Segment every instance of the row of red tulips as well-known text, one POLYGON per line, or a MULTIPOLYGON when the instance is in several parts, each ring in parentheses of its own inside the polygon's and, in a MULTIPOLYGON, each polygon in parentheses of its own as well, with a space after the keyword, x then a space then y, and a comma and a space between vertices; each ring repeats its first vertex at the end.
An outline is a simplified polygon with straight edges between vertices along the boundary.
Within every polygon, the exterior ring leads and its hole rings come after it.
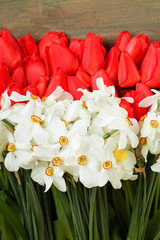
POLYGON ((129 32, 125 31, 121 32, 114 47, 107 53, 102 43, 102 39, 91 32, 87 35, 85 40, 77 39, 72 39, 69 43, 67 38, 64 33, 50 32, 43 37, 37 45, 33 38, 28 34, 23 38, 15 39, 8 30, 4 29, 0 33, 0 96, 7 88, 9 96, 13 90, 25 95, 28 90, 32 93, 41 97, 50 95, 55 90, 57 86, 61 86, 66 91, 70 92, 73 96, 75 100, 82 96, 82 92, 77 92, 77 88, 84 88, 90 91, 97 89, 96 79, 103 76, 104 82, 108 87, 114 85, 119 96, 129 96, 134 98, 134 103, 130 104, 123 100, 121 102, 121 106, 128 110, 129 117, 134 117, 138 119, 147 113, 147 109, 139 108, 138 104, 144 97, 152 95, 150 88, 160 88, 160 42, 154 42, 149 47, 149 41, 147 36, 142 34, 131 38, 129 32))

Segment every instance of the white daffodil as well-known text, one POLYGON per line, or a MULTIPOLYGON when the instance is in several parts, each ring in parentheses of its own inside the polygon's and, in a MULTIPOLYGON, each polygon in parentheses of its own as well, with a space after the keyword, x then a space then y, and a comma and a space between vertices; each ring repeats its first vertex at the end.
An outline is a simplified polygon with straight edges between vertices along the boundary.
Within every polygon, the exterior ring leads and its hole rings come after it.
POLYGON ((66 112, 64 116, 64 118, 67 122, 71 122, 81 119, 88 125, 90 124, 91 114, 88 109, 87 104, 87 103, 80 100, 81 101, 75 101, 73 102, 69 105, 68 106, 66 110, 66 112))
POLYGON ((80 181, 85 187, 90 188, 96 186, 97 186, 99 173, 100 161, 98 161, 98 158, 100 158, 99 151, 103 146, 104 142, 103 138, 93 135, 91 136, 85 136, 81 137, 81 143, 78 149, 75 151, 71 153, 71 158, 65 161, 66 166, 65 166, 68 172, 73 175, 74 178, 79 178, 80 181))
POLYGON ((144 98, 139 104, 140 107, 148 107, 152 106, 151 107, 150 111, 153 112, 155 112, 157 109, 159 104, 160 98, 160 92, 154 89, 151 89, 151 91, 155 93, 154 95, 144 98))
POLYGON ((7 134, 8 140, 7 151, 8 151, 7 155, 5 159, 5 167, 10 171, 18 171, 19 168, 22 167, 26 169, 28 169, 32 168, 34 163, 32 162, 34 161, 33 152, 31 151, 31 147, 30 143, 26 143, 26 144, 16 142, 13 135, 9 132, 7 134))
POLYGON ((0 120, 7 118, 9 116, 11 112, 10 105, 11 107, 11 101, 9 96, 8 95, 7 91, 6 91, 2 94, 1 98, 0 107, 1 105, 0 116, 0 120))
POLYGON ((146 136, 148 140, 152 142, 160 135, 160 115, 157 114, 153 112, 148 112, 147 116, 144 120, 141 130, 141 137, 145 138, 146 136))
POLYGON ((46 185, 45 192, 48 191, 52 184, 53 184, 61 191, 66 191, 66 186, 65 181, 63 177, 64 172, 63 170, 52 165, 50 165, 46 162, 39 162, 32 170, 31 176, 33 180, 37 182, 41 185, 46 185))
POLYGON ((3 158, 2 154, 5 149, 6 151, 6 147, 8 143, 7 132, 9 132, 9 130, 5 127, 1 121, 0 122, 0 134, 1 132, 0 137, 0 162, 4 161, 3 160, 3 158))
POLYGON ((41 100, 43 104, 43 106, 46 112, 48 113, 52 112, 53 113, 59 113, 63 112, 66 105, 67 104, 73 101, 73 99, 72 95, 67 92, 65 92, 59 85, 54 92, 47 97, 43 97, 41 100))
POLYGON ((49 142, 53 144, 58 143, 60 147, 64 147, 70 145, 71 142, 72 144, 72 138, 76 139, 76 135, 85 135, 87 131, 87 127, 86 123, 82 120, 78 120, 73 123, 72 125, 68 126, 67 120, 63 119, 62 120, 57 117, 54 117, 48 126, 49 136, 49 142))
POLYGON ((160 156, 156 161, 156 163, 151 166, 152 171, 156 172, 160 172, 160 156))
POLYGON ((114 188, 120 188, 121 186, 121 179, 125 180, 130 179, 133 175, 134 166, 136 163, 136 159, 133 153, 127 149, 120 149, 119 150, 117 141, 114 138, 110 137, 105 145, 103 149, 103 154, 101 154, 101 166, 98 185, 100 186, 104 186, 108 180, 109 180, 114 188))
POLYGON ((37 115, 33 114, 33 115, 30 116, 30 115, 20 118, 19 117, 20 121, 18 125, 16 125, 14 134, 15 138, 17 141, 22 143, 29 142, 33 139, 35 142, 35 144, 43 144, 48 142, 48 133, 43 127, 44 122, 45 120, 45 116, 41 114, 37 115))
POLYGON ((108 128, 108 132, 110 132, 112 130, 118 130, 119 132, 119 141, 118 145, 119 149, 125 149, 128 143, 129 142, 133 148, 137 147, 139 141, 138 140, 137 134, 139 130, 138 122, 133 118, 128 118, 128 114, 126 110, 118 106, 114 106, 116 107, 109 111, 107 111, 104 109, 100 111, 99 116, 101 119, 100 126, 103 127, 108 128))
POLYGON ((10 99, 14 101, 14 102, 18 102, 18 103, 22 102, 26 102, 27 100, 27 102, 24 106, 21 112, 21 115, 26 116, 30 115, 37 114, 37 115, 41 113, 43 108, 43 104, 40 98, 37 96, 33 94, 28 91, 27 90, 26 95, 22 95, 16 92, 12 92, 10 99))
POLYGON ((115 89, 113 86, 107 87, 104 85, 103 78, 98 78, 97 81, 97 85, 99 89, 100 90, 94 90, 93 92, 89 92, 86 90, 80 89, 80 91, 82 91, 84 95, 81 97, 81 101, 85 103, 90 113, 98 113, 101 109, 105 108, 106 109, 111 106, 112 106, 113 109, 113 106, 118 105, 120 101, 119 99, 115 97, 115 89))

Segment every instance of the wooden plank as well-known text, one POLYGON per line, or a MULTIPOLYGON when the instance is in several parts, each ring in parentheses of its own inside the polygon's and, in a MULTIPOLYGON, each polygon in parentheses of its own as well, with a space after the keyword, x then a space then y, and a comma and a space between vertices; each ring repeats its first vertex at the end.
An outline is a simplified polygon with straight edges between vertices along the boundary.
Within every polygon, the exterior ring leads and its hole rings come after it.
POLYGON ((16 0, 10 1, 4 0, 0 0, 0 29, 7 28, 16 38, 25 36, 28 32, 34 38, 39 41, 42 36, 48 32, 51 31, 65 32, 69 38, 80 38, 84 39, 88 32, 93 32, 96 34, 100 34, 104 39, 105 44, 109 47, 113 45, 120 31, 124 30, 128 30, 132 36, 136 34, 147 34, 151 42, 160 40, 160 4, 159 0, 135 0, 130 1, 124 0, 92 0, 56 0, 16 0))

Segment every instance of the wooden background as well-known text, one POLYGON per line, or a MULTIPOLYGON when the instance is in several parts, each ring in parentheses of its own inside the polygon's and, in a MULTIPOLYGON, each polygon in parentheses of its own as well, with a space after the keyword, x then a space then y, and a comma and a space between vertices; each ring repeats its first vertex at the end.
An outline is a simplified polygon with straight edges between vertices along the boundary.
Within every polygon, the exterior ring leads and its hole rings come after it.
POLYGON ((124 30, 128 30, 132 36, 140 34, 140 33, 147 34, 151 42, 160 40, 160 0, 106 0, 77 0, 14 0, 10 1, 4 0, 0 0, 0 30, 3 28, 7 28, 16 38, 25 36, 28 32, 38 42, 43 35, 50 31, 65 32, 69 39, 74 38, 80 38, 84 39, 88 32, 93 32, 96 34, 100 34, 104 39, 105 46, 109 48, 115 43, 120 31, 124 30))

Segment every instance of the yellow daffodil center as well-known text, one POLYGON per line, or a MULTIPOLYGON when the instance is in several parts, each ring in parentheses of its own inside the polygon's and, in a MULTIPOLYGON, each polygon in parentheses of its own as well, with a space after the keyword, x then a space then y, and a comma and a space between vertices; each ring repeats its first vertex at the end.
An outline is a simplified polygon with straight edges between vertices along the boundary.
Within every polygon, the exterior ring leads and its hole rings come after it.
POLYGON ((81 165, 85 165, 87 161, 87 159, 85 155, 82 155, 78 157, 78 164, 81 165))
POLYGON ((141 121, 143 122, 144 120, 147 116, 148 115, 145 115, 141 117, 140 120, 141 121))
POLYGON ((35 115, 32 115, 31 117, 31 121, 35 123, 40 123, 41 122, 41 118, 35 115))
POLYGON ((59 138, 59 142, 61 146, 67 145, 68 141, 68 138, 64 136, 62 136, 59 138))
POLYGON ((55 166, 60 166, 62 163, 62 161, 60 157, 54 157, 52 160, 52 164, 55 166))
POLYGON ((32 94, 30 94, 30 100, 37 100, 38 98, 36 95, 32 94))
POLYGON ((140 142, 140 145, 144 146, 147 142, 147 138, 143 137, 144 138, 141 138, 139 142, 140 142))
POLYGON ((119 150, 117 146, 116 148, 113 152, 115 159, 119 162, 121 162, 127 159, 127 152, 123 149, 119 150))
POLYGON ((103 168, 107 170, 109 170, 112 166, 112 162, 110 161, 107 161, 103 162, 103 168))
POLYGON ((133 125, 129 118, 127 116, 125 120, 127 122, 129 126, 133 126, 133 125))
POLYGON ((41 124, 39 125, 44 126, 45 121, 44 120, 39 123, 41 124))
POLYGON ((52 167, 48 167, 47 169, 46 167, 45 174, 48 176, 50 176, 54 174, 54 171, 52 167))
POLYGON ((34 147, 39 145, 32 145, 31 150, 32 151, 34 152, 34 147))
POLYGON ((45 96, 41 98, 41 101, 44 102, 46 101, 47 97, 45 96))
POLYGON ((10 152, 14 152, 16 148, 14 144, 12 143, 11 143, 7 145, 7 151, 10 152))
POLYGON ((83 102, 82 107, 87 110, 89 108, 86 106, 86 102, 83 102))
POLYGON ((152 128, 157 128, 159 124, 156 120, 152 120, 151 119, 150 124, 152 128))
POLYGON ((67 129, 68 124, 67 121, 66 121, 62 119, 61 121, 64 122, 64 123, 67 129))

